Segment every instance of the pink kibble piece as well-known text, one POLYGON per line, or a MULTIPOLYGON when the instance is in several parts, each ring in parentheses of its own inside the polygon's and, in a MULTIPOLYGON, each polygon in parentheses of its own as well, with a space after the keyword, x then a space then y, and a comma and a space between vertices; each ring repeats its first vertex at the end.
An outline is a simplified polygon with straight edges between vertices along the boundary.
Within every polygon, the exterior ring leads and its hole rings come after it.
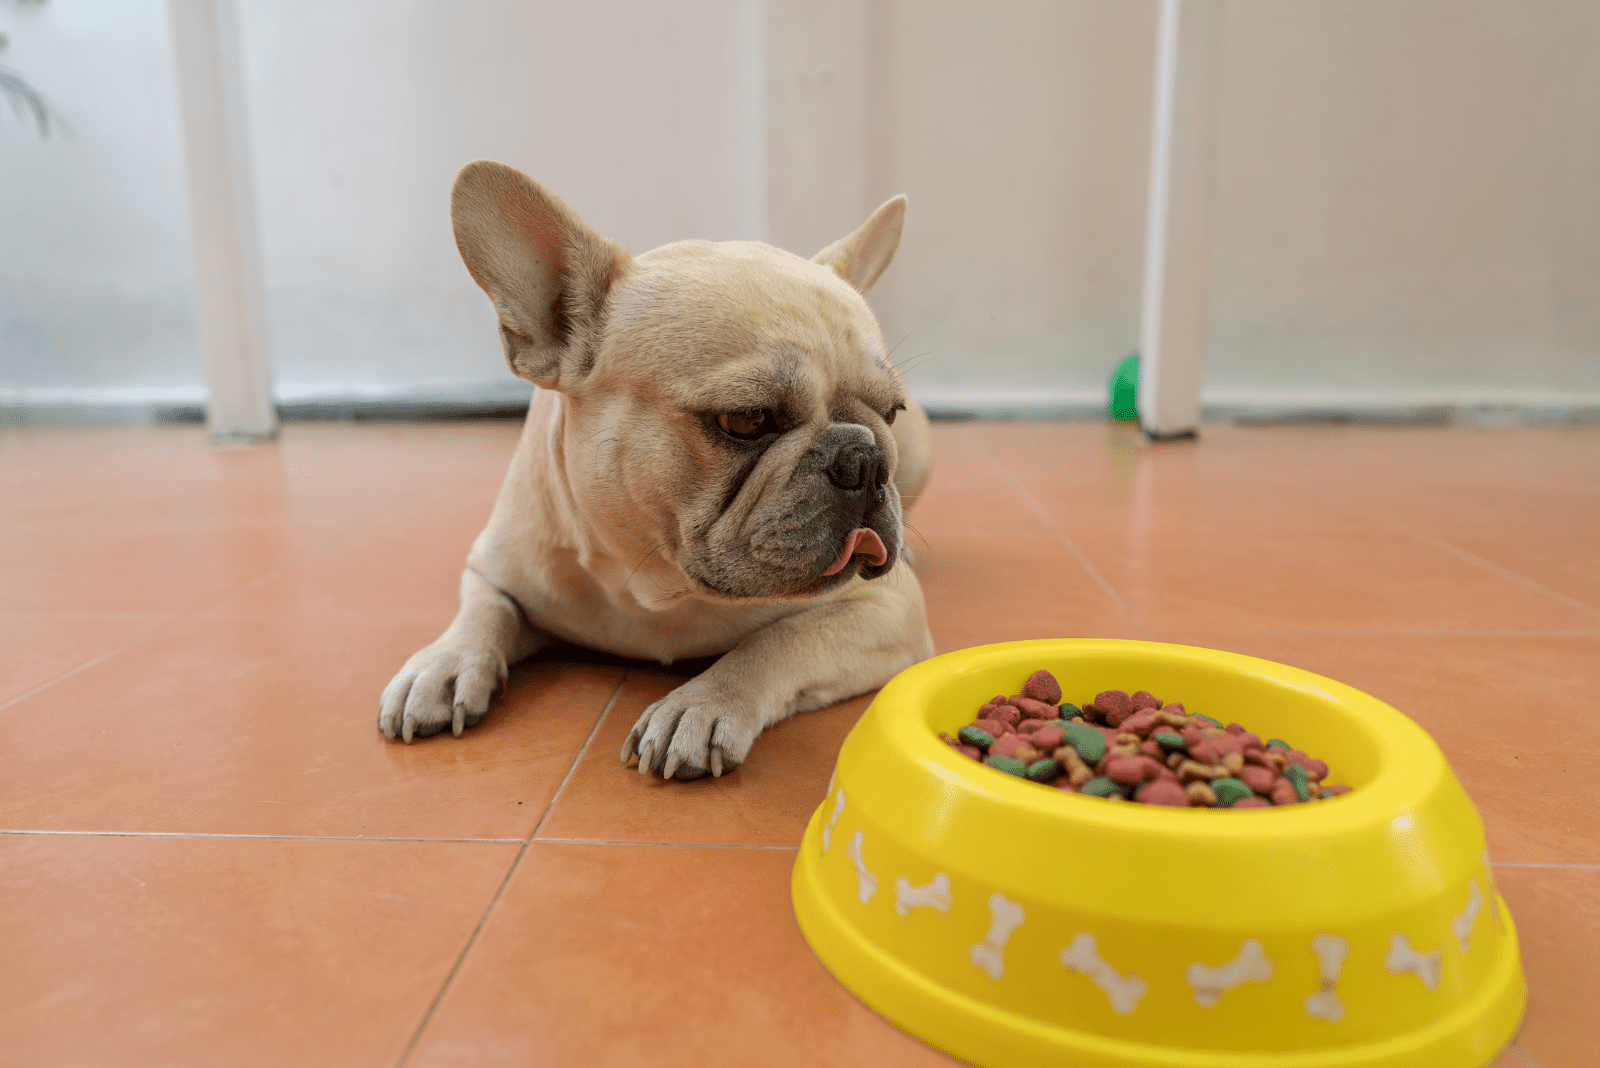
POLYGON ((1047 670, 1040 670, 1033 673, 1028 679, 1023 688, 1023 695, 1034 700, 1051 705, 1059 705, 1062 695, 1062 690, 1056 678, 1047 670))

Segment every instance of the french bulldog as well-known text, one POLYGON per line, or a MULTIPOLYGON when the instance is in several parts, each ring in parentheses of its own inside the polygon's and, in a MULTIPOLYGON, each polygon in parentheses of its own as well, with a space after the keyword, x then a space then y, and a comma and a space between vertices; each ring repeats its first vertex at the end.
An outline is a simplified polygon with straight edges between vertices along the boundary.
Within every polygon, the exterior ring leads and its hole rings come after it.
POLYGON ((742 764, 759 734, 787 717, 864 693, 933 653, 923 598, 903 547, 901 510, 928 478, 931 438, 925 414, 909 399, 864 296, 888 266, 900 240, 906 201, 898 196, 879 207, 859 229, 807 259, 758 242, 679 241, 636 257, 588 227, 566 203, 514 167, 478 160, 460 171, 451 196, 456 242, 469 272, 493 303, 509 368, 538 387, 492 515, 467 556, 457 615, 441 637, 411 657, 383 691, 378 726, 387 738, 408 741, 449 729, 457 736, 483 719, 514 663, 555 640, 660 663, 722 654, 713 665, 644 710, 621 748, 624 763, 637 754, 639 772, 684 780, 721 775, 742 764))

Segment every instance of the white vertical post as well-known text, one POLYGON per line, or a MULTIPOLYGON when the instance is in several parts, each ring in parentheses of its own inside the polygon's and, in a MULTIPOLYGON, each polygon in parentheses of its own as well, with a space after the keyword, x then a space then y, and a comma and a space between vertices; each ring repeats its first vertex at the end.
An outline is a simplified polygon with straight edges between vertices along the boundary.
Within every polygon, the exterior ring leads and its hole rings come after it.
POLYGON ((1208 316, 1208 231, 1215 134, 1222 0, 1160 0, 1148 200, 1138 409, 1141 428, 1153 440, 1195 436, 1199 423, 1199 390, 1208 316))
POLYGON ((278 433, 266 332, 252 174, 247 131, 236 0, 168 0, 185 143, 194 249, 198 326, 208 388, 208 423, 213 443, 247 444, 271 440, 278 433))

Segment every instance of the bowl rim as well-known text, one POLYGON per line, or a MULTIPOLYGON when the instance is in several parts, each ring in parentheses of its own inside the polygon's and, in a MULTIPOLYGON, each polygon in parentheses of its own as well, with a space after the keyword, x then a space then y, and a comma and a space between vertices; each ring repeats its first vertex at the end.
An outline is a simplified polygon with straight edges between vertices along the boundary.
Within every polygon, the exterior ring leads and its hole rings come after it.
POLYGON ((873 712, 886 735, 913 761, 954 787, 1029 808, 1041 816, 1082 820, 1126 832, 1190 832, 1223 838, 1292 836, 1341 830, 1381 822, 1410 820, 1413 802, 1430 788, 1434 778, 1451 774, 1439 748, 1420 726, 1393 707, 1353 687, 1299 668, 1251 656, 1202 647, 1129 639, 1047 638, 974 646, 933 657, 901 672, 878 693, 873 712), (955 752, 926 727, 926 710, 953 675, 1055 659, 1150 657, 1204 671, 1247 674, 1310 697, 1345 713, 1344 718, 1363 732, 1377 754, 1378 770, 1372 779, 1342 796, 1310 803, 1233 811, 1108 803, 1059 790, 1051 790, 979 764, 955 752))

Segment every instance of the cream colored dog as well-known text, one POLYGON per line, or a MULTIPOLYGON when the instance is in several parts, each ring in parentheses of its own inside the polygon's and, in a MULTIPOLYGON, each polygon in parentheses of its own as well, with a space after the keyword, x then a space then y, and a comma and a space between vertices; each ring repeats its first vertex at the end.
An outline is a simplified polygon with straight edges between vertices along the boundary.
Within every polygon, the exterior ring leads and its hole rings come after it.
POLYGON ((392 740, 462 730, 481 721, 512 664, 554 640, 662 663, 724 653, 715 664, 646 709, 623 744, 623 762, 637 752, 640 772, 688 780, 737 768, 761 731, 798 712, 818 709, 871 689, 933 652, 921 593, 902 550, 901 499, 914 497, 928 473, 927 419, 908 399, 864 298, 899 245, 905 198, 884 203, 857 231, 807 260, 761 243, 680 241, 635 258, 588 227, 565 203, 522 173, 500 163, 479 160, 462 169, 451 197, 455 234, 464 262, 497 310, 511 370, 539 386, 491 518, 468 555, 457 616, 441 637, 409 659, 382 693, 379 727, 392 740))

